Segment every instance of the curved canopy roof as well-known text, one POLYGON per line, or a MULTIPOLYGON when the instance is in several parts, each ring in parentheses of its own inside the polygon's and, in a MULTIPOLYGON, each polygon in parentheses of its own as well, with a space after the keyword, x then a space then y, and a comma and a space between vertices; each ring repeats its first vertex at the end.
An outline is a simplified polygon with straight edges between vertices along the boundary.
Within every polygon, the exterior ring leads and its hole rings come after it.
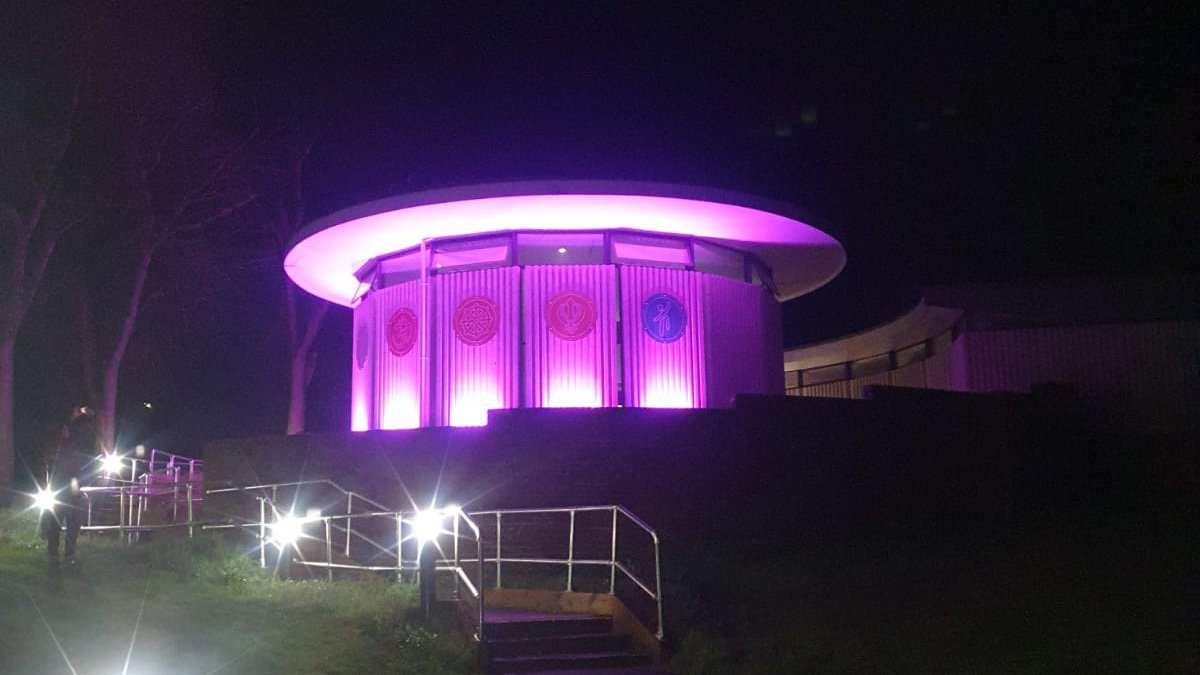
POLYGON ((781 301, 815 290, 836 276, 845 264, 845 251, 835 238, 805 222, 794 207, 738 193, 669 184, 613 181, 555 181, 488 184, 413 193, 366 203, 342 210, 308 224, 295 238, 285 259, 285 271, 294 282, 315 296, 350 307, 361 292, 356 272, 372 259, 419 245, 423 240, 508 231, 628 230, 700 237, 755 254, 771 268, 781 301))

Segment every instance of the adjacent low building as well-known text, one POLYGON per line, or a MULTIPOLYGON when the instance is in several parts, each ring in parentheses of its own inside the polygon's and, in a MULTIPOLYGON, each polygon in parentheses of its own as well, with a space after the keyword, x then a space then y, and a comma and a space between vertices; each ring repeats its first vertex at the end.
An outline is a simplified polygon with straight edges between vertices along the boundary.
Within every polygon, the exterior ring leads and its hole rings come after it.
POLYGON ((1155 275, 1118 278, 1057 280, 928 288, 915 308, 895 320, 859 333, 785 352, 786 387, 788 395, 842 398, 867 398, 872 386, 884 385, 980 393, 1025 392, 1052 385, 1077 396, 1111 422, 1129 431, 1143 433, 1196 433, 1200 428, 1200 325, 1196 295, 1200 280, 1193 275, 1155 275))

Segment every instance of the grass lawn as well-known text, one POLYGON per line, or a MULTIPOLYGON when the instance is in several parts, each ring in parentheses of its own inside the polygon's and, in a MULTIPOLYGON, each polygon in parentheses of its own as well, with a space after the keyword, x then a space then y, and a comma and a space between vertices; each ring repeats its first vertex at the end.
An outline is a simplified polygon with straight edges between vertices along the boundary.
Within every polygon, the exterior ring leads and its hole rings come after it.
POLYGON ((42 675, 61 673, 146 675, 165 673, 226 675, 236 673, 402 673, 427 674, 475 672, 472 654, 459 636, 415 620, 416 592, 411 586, 382 582, 275 582, 260 574, 255 561, 206 537, 191 540, 161 536, 158 540, 126 548, 109 538, 81 536, 78 566, 50 566, 36 533, 33 512, 0 511, 0 673, 42 675))

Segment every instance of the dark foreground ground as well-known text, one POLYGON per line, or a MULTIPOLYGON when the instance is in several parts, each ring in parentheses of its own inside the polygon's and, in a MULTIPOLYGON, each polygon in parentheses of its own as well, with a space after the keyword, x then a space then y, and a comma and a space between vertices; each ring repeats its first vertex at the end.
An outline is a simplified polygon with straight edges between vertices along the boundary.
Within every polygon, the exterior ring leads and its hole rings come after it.
POLYGON ((792 549, 786 555, 724 551, 720 559, 696 550, 690 571, 671 580, 694 589, 672 608, 677 623, 691 624, 676 646, 675 669, 695 673, 1200 673, 1200 521, 1194 508, 1174 507, 1142 511, 1040 519, 963 534, 930 533, 888 537, 849 537, 812 545, 788 542, 782 526, 779 547, 792 549))
MULTIPOLYGON (((1200 521, 1194 508, 1179 508, 1025 521, 959 535, 849 536, 804 542, 794 528, 765 519, 762 526, 777 536, 745 547, 716 542, 668 547, 663 577, 668 589, 669 668, 684 673, 1200 673, 1200 567, 1200 521)), ((104 540, 83 540, 80 567, 48 567, 26 516, 6 511, 0 521, 0 673, 88 673, 469 673, 474 665, 459 636, 445 626, 427 626, 414 618, 412 588, 379 582, 273 582, 259 575, 255 562, 208 540, 166 539, 129 549, 104 540)))

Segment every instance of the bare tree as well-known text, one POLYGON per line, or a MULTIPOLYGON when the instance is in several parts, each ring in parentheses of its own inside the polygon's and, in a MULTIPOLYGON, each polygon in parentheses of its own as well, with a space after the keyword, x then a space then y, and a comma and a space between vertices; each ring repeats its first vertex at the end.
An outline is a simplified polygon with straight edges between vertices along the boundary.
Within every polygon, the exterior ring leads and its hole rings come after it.
POLYGON ((33 19, 35 25, 0 18, 0 42, 15 48, 4 60, 14 72, 3 74, 0 90, 0 274, 3 280, 0 290, 0 490, 12 485, 15 453, 13 409, 15 346, 21 329, 54 250, 69 221, 56 199, 65 156, 73 138, 84 72, 80 55, 87 50, 85 41, 72 31, 70 20, 49 11, 33 19))
POLYGON ((96 114, 91 122, 98 139, 89 166, 99 172, 100 163, 107 162, 108 185, 94 201, 91 216, 107 239, 120 242, 121 261, 103 261, 83 285, 84 291, 99 287, 107 291, 103 316, 96 312, 80 313, 80 322, 92 318, 83 371, 96 408, 98 439, 103 448, 114 448, 121 368, 146 303, 154 265, 168 245, 226 219, 256 199, 256 194, 239 170, 242 156, 254 133, 233 141, 223 134, 214 120, 211 79, 200 58, 206 17, 204 8, 190 5, 180 8, 171 3, 131 3, 110 8, 98 30, 104 48, 91 94, 96 114), (114 280, 113 263, 119 263, 123 284, 114 280), (86 361, 93 352, 95 363, 86 361))
MULTIPOLYGON (((129 264, 131 272, 107 342, 98 337, 100 326, 93 321, 89 352, 103 342, 106 347, 96 364, 84 363, 85 379, 96 405, 98 441, 105 450, 115 447, 117 408, 121 367, 148 296, 148 282, 156 256, 168 243, 225 220, 255 200, 256 192, 238 175, 238 160, 251 138, 234 143, 215 139, 204 120, 209 107, 199 104, 181 113, 175 123, 165 127, 150 125, 134 128, 121 137, 126 159, 119 188, 124 198, 115 216, 115 228, 132 235, 129 264)), ((79 319, 84 320, 91 314, 80 312, 79 319)))
MULTIPOLYGON (((329 303, 299 291, 295 285, 282 274, 289 354, 289 400, 286 431, 288 435, 303 433, 305 429, 307 390, 314 373, 318 354, 313 350, 314 342, 329 308, 329 303)), ((260 204, 266 211, 277 253, 273 263, 276 270, 282 270, 282 264, 292 238, 299 232, 304 223, 305 215, 303 191, 304 164, 312 148, 312 141, 283 143, 282 159, 268 160, 273 170, 267 171, 262 182, 264 187, 260 204)))

